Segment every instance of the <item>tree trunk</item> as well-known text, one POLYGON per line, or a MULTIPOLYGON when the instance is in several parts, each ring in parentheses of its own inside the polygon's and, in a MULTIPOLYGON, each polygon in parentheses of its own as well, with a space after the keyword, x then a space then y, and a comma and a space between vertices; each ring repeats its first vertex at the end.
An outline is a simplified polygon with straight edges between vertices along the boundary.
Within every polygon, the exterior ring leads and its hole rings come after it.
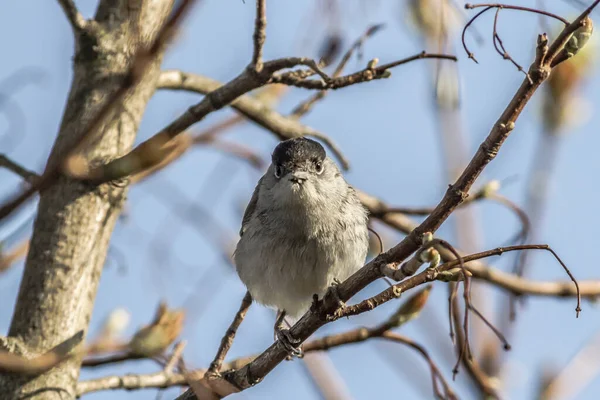
MULTIPOLYGON (((31 357, 41 354, 81 331, 87 331, 98 285, 113 229, 126 194, 126 188, 105 184, 95 188, 63 177, 53 186, 41 194, 30 247, 8 338, 0 340, 0 347, 31 357)), ((119 88, 137 50, 151 42, 171 11, 174 0, 105 0, 100 2, 94 21, 89 21, 83 31, 77 32, 75 38, 74 77, 60 129, 49 159, 49 164, 58 162, 66 156, 64 149, 83 133, 85 126, 119 88)), ((92 162, 99 163, 121 156, 132 147, 140 121, 148 101, 154 92, 162 58, 162 53, 151 64, 141 82, 129 92, 122 103, 115 106, 86 152, 92 162)), ((79 375, 80 359, 73 358, 44 374, 32 377, 0 376, 1 399, 17 398, 40 399, 69 399, 75 397, 75 385, 79 375)))

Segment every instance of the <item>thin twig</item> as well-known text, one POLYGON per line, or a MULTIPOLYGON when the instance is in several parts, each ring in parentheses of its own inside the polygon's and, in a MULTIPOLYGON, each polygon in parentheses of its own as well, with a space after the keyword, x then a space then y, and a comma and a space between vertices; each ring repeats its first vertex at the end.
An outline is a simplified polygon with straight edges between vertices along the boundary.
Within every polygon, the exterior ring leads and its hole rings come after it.
MULTIPOLYGON (((313 137, 323 142, 337 159, 346 171, 349 167, 349 162, 335 143, 326 135, 307 126, 292 118, 286 117, 276 112, 259 100, 247 95, 241 95, 229 105, 242 115, 273 133, 281 140, 304 136, 313 137)), ((161 89, 194 91, 206 95, 224 86, 219 82, 203 76, 175 70, 161 72, 157 85, 161 89)))
MULTIPOLYGON (((194 124, 204 119, 207 115, 228 105, 242 95, 267 84, 275 72, 301 65, 309 66, 318 73, 324 75, 324 80, 327 75, 319 69, 315 61, 307 58, 292 57, 264 62, 261 72, 246 69, 230 82, 208 93, 201 102, 193 106, 163 129, 125 155, 97 168, 91 168, 88 162, 82 158, 71 158, 65 165, 65 173, 74 178, 98 185, 113 180, 121 179, 133 174, 137 174, 161 162, 165 155, 163 150, 168 143, 194 124)), ((2 218, 2 210, 0 210, 0 218, 2 218)))
POLYGON ((250 292, 246 292, 239 309, 234 319, 222 339, 218 350, 213 361, 211 363, 207 373, 210 374, 219 374, 225 357, 232 345, 235 335, 247 312, 252 303, 252 299, 250 292))
MULTIPOLYGON (((473 9, 482 7, 486 7, 469 20, 463 29, 461 36, 463 47, 469 58, 478 63, 472 52, 470 52, 466 44, 465 37, 466 31, 475 20, 490 9, 497 8, 494 26, 493 44, 496 45, 495 41, 497 37, 496 32, 496 24, 498 13, 500 9, 508 9, 535 13, 557 19, 567 26, 569 25, 569 22, 565 19, 557 15, 541 10, 519 6, 514 6, 496 3, 484 4, 465 4, 465 9, 473 9)), ((512 58, 506 58, 511 60, 519 69, 527 74, 512 58)), ((504 51, 505 55, 496 48, 496 49, 504 58, 507 53, 504 51)))
POLYGON ((168 360, 163 370, 166 374, 171 374, 173 370, 177 364, 180 360, 182 356, 183 351, 187 343, 184 341, 180 341, 182 342, 177 343, 174 348, 171 355, 168 360))
POLYGON ((11 267, 15 262, 25 257, 29 249, 30 242, 29 239, 25 239, 15 246, 8 251, 4 251, 4 249, 0 248, 0 272, 4 271, 11 267))
POLYGON ((456 333, 456 346, 459 356, 459 360, 462 360, 463 364, 474 383, 478 387, 479 391, 486 395, 487 398, 498 400, 497 386, 493 380, 484 372, 473 358, 463 357, 460 356, 463 353, 465 337, 465 333, 461 327, 460 312, 458 301, 454 300, 452 303, 453 312, 452 313, 452 323, 454 324, 456 333))
POLYGON ((62 8, 74 32, 78 32, 83 30, 87 27, 87 22, 78 10, 73 0, 58 0, 58 2, 62 8))
MULTIPOLYGON (((371 338, 380 338, 405 344, 420 352, 429 364, 433 377, 441 382, 447 394, 453 394, 449 385, 434 362, 423 347, 410 339, 377 326, 373 328, 360 328, 349 331, 327 336, 313 340, 304 344, 304 352, 324 351, 349 344, 357 344, 371 338)), ((180 373, 167 374, 164 370, 157 373, 141 375, 111 376, 77 383, 77 395, 80 396, 87 393, 99 391, 124 389, 128 390, 150 388, 163 388, 186 385, 186 374, 180 373)), ((246 356, 221 365, 221 370, 239 369, 256 358, 256 356, 246 356)), ((193 375, 196 380, 202 379, 209 371, 201 369, 193 371, 188 375, 193 375)))
MULTIPOLYGON (((561 47, 556 48, 554 53, 549 52, 546 40, 539 40, 536 50, 536 59, 531 68, 537 72, 531 76, 535 84, 525 80, 468 165, 454 184, 450 185, 443 198, 432 214, 418 227, 396 246, 372 260, 347 280, 337 286, 336 297, 332 294, 325 296, 320 308, 307 312, 290 330, 291 336, 302 341, 330 319, 326 317, 335 313, 339 308, 339 300, 346 301, 357 292, 381 276, 381 265, 393 262, 400 263, 420 247, 422 237, 425 232, 434 232, 467 196, 468 191, 486 166, 493 160, 514 127, 517 119, 527 103, 537 89, 550 74, 549 64, 543 64, 551 61, 561 47)), ((277 341, 254 361, 240 370, 227 374, 227 379, 241 389, 250 387, 257 379, 261 379, 286 358, 287 353, 283 345, 277 341)), ((412 280, 408 279, 394 286, 397 290, 387 292, 372 302, 371 309, 397 296, 404 288, 405 283, 412 280)), ((557 39, 564 45, 568 37, 578 26, 569 26, 557 39)), ((424 276, 419 279, 426 280, 424 276)))
POLYGON ((109 364, 120 363, 125 361, 147 359, 146 356, 129 352, 117 354, 112 354, 107 356, 99 357, 88 357, 83 359, 82 363, 82 367, 91 367, 104 366, 109 364))
POLYGON ((396 333, 391 331, 387 331, 382 334, 382 337, 395 342, 403 343, 419 352, 427 362, 429 366, 431 371, 432 379, 436 379, 440 381, 444 388, 446 396, 444 398, 449 400, 456 399, 456 394, 452 390, 450 386, 445 379, 437 366, 430 356, 426 349, 421 345, 409 338, 396 333))
MULTIPOLYGON (((333 79, 340 76, 355 50, 359 50, 363 45, 366 40, 380 30, 385 25, 381 24, 377 24, 369 27, 344 55, 332 75, 333 79)), ((290 115, 296 118, 303 116, 311 110, 315 103, 323 99, 329 91, 323 90, 317 93, 295 107, 292 111, 290 115)))
POLYGON ((524 73, 527 78, 531 84, 532 80, 527 71, 525 71, 521 65, 516 62, 512 56, 508 52, 504 46, 502 41, 498 33, 497 28, 498 16, 503 7, 499 7, 496 11, 494 18, 492 38, 493 45, 498 54, 504 58, 502 59, 509 60, 520 72, 524 73))
POLYGON ((487 7, 487 8, 479 12, 466 23, 461 35, 461 39, 463 47, 468 56, 468 58, 473 60, 474 62, 478 64, 478 62, 476 58, 475 57, 473 52, 469 51, 468 47, 467 47, 465 38, 467 30, 476 19, 484 13, 489 10, 493 8, 494 7, 487 7))
POLYGON ((476 308, 471 303, 469 306, 470 310, 474 312, 486 326, 488 326, 503 344, 505 350, 510 350, 511 346, 508 342, 506 338, 483 314, 476 308))
POLYGON ((373 68, 369 66, 362 70, 345 76, 334 78, 319 80, 298 78, 292 75, 284 74, 272 76, 270 83, 280 83, 307 89, 316 90, 334 90, 346 87, 352 85, 373 80, 388 78, 390 75, 389 69, 413 61, 421 59, 444 59, 457 61, 456 57, 451 55, 428 53, 424 51, 419 54, 373 68))
MULTIPOLYGON (((573 296, 577 298, 576 313, 580 311, 580 300, 582 292, 579 285, 568 271, 571 280, 570 284, 549 284, 541 283, 537 284, 517 277, 511 274, 501 275, 500 271, 495 271, 490 268, 479 269, 465 263, 497 255, 501 255, 507 252, 529 250, 540 250, 549 251, 555 255, 548 245, 540 244, 538 245, 520 245, 494 248, 490 250, 461 257, 467 271, 473 274, 475 278, 484 279, 514 293, 521 294, 555 296, 573 296)), ((437 275, 428 270, 398 283, 376 295, 351 306, 347 306, 336 312, 337 319, 344 316, 357 315, 369 311, 387 302, 400 296, 400 294, 408 289, 424 283, 436 280, 437 275)), ((595 298, 600 295, 600 281, 593 281, 588 284, 584 293, 587 297, 595 298)), ((460 260, 448 261, 436 268, 437 273, 450 270, 460 265, 460 260)), ((563 269, 567 270, 561 259, 557 258, 563 269)))
POLYGON ((503 196, 496 193, 493 193, 488 196, 489 199, 507 207, 516 214, 520 222, 521 228, 518 233, 508 241, 512 243, 523 244, 528 236, 531 227, 531 223, 529 217, 526 212, 522 209, 515 203, 509 199, 503 196))
POLYGON ((527 12, 534 13, 547 16, 553 18, 562 22, 565 26, 569 25, 569 21, 558 15, 542 10, 538 9, 519 6, 508 5, 499 3, 482 3, 478 4, 465 4, 465 9, 472 9, 484 7, 491 8, 502 8, 507 9, 527 12))
POLYGON ((5 168, 16 174, 25 180, 26 182, 31 183, 35 182, 40 176, 34 172, 28 170, 12 160, 5 155, 0 153, 0 166, 5 168))
POLYGON ((263 48, 266 38, 266 26, 267 22, 266 17, 266 0, 256 0, 256 8, 255 27, 253 36, 254 48, 252 59, 252 66, 256 72, 260 72, 263 67, 262 55, 263 53, 263 48))
POLYGON ((472 306, 470 301, 471 291, 471 279, 469 274, 466 269, 463 257, 458 253, 450 243, 440 239, 434 239, 430 242, 432 246, 436 245, 440 245, 451 251, 458 261, 464 277, 463 288, 463 297, 465 305, 463 324, 464 335, 464 339, 458 359, 453 371, 454 376, 458 371, 458 365, 463 357, 471 359, 471 355, 469 335, 469 310, 472 306))

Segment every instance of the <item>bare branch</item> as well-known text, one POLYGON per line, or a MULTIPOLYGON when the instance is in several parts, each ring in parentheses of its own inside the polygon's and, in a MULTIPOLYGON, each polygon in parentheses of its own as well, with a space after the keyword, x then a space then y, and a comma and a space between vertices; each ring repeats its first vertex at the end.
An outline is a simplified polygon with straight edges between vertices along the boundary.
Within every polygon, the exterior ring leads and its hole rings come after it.
MULTIPOLYGON (((454 399, 455 395, 441 373, 439 369, 421 346, 409 339, 391 332, 390 330, 398 327, 416 317, 426 303, 432 286, 427 286, 405 301, 398 310, 382 323, 372 328, 360 328, 316 339, 305 344, 304 351, 308 352, 323 351, 350 344, 362 343, 368 339, 379 338, 409 345, 421 353, 431 367, 434 391, 438 381, 442 383, 447 398, 454 399)), ((128 376, 121 381, 115 376, 89 381, 79 382, 77 391, 78 395, 94 391, 121 389, 128 389, 126 390, 186 385, 185 374, 173 374, 173 379, 167 380, 164 373, 168 370, 168 363, 163 372, 157 374, 128 376)), ((218 353, 209 370, 199 370, 193 371, 189 374, 196 381, 202 380, 214 371, 234 369, 242 366, 253 360, 255 356, 246 357, 234 360, 228 363, 222 364, 226 349, 231 343, 233 336, 228 333, 236 330, 251 302, 250 296, 246 294, 239 311, 222 343, 218 353), (226 341, 229 344, 223 345, 226 341)), ((177 347, 172 356, 176 357, 177 347)))
MULTIPOLYGON (((479 391, 486 395, 486 398, 498 400, 497 386, 493 380, 483 371, 473 357, 462 357, 462 353, 465 346, 465 332, 461 326, 460 313, 458 302, 455 300, 450 302, 451 315, 451 326, 453 325, 456 332, 456 348, 459 355, 459 361, 461 361, 479 391)), ((456 366, 452 373, 456 373, 456 366)))
POLYGON ((18 175, 22 178, 28 183, 32 183, 40 177, 34 172, 28 170, 10 159, 4 154, 0 154, 0 167, 3 167, 18 175))
POLYGON ((49 370, 71 356, 73 349, 80 344, 83 338, 83 330, 79 332, 47 352, 32 359, 28 359, 22 356, 8 352, 0 351, 0 372, 8 373, 12 373, 24 375, 36 375, 49 370))
MULTIPOLYGON (((345 54, 337 66, 332 76, 334 78, 339 77, 355 50, 359 50, 359 57, 360 55, 360 50, 366 40, 384 27, 381 24, 371 26, 361 35, 345 54)), ((322 90, 311 97, 294 108, 291 115, 297 118, 301 117, 311 110, 315 103, 324 98, 328 92, 327 90, 322 90)))
POLYGON ((110 376, 93 380, 79 382, 77 385, 77 396, 79 397, 87 393, 108 390, 119 390, 121 389, 128 390, 154 388, 166 388, 174 386, 182 386, 187 384, 187 380, 183 373, 166 373, 164 370, 156 373, 143 375, 135 375, 133 374, 121 376, 110 376))
POLYGON ((25 257, 29 249, 30 242, 29 239, 26 239, 10 250, 11 251, 5 252, 0 246, 0 272, 4 271, 11 267, 15 262, 25 257))
POLYGON ((497 52, 503 59, 508 60, 517 68, 517 70, 525 74, 526 77, 531 81, 529 74, 524 70, 522 66, 515 61, 513 57, 509 54, 504 45, 502 40, 499 35, 497 30, 497 26, 499 14, 503 7, 499 7, 496 11, 494 18, 492 38, 493 45, 497 52))
POLYGON ((489 8, 487 9, 493 8, 506 9, 534 13, 550 17, 560 21, 565 25, 569 25, 569 21, 557 15, 543 10, 519 6, 508 5, 499 3, 484 3, 480 4, 465 4, 465 9, 472 9, 484 7, 489 8))
POLYGON ((391 76, 389 69, 413 61, 421 59, 444 59, 458 61, 455 56, 443 54, 431 54, 424 51, 416 55, 400 60, 383 65, 379 67, 375 67, 377 60, 372 60, 365 69, 346 76, 321 80, 304 79, 303 77, 298 77, 288 74, 275 75, 270 81, 272 83, 280 83, 307 89, 318 90, 333 90, 343 88, 352 85, 373 80, 387 78, 391 76))
POLYGON ((260 72, 263 67, 262 55, 263 53, 263 48, 266 38, 266 0, 256 0, 256 8, 255 27, 253 36, 254 46, 252 61, 252 66, 256 72, 260 72))
MULTIPOLYGON (((466 268, 472 272, 475 278, 485 280, 504 289, 515 293, 546 296, 575 296, 576 292, 571 284, 566 282, 539 282, 523 279, 490 267, 483 263, 475 261, 479 258, 465 258, 469 263, 466 268)), ((247 96, 242 96, 231 104, 232 108, 275 134, 282 139, 295 137, 298 132, 302 133, 312 130, 293 118, 285 117, 265 106, 260 100, 247 96)), ((178 90, 192 90, 203 94, 212 91, 219 83, 203 76, 175 71, 166 71, 161 74, 158 84, 159 88, 178 90)), ((393 228, 407 234, 413 231, 417 226, 414 221, 402 214, 386 212, 390 208, 380 200, 362 191, 358 191, 359 198, 370 213, 378 216, 381 221, 393 228)), ((600 281, 581 282, 582 297, 594 298, 600 296, 600 281)), ((442 259, 449 260, 453 258, 450 252, 439 248, 442 259)), ((434 209, 427 209, 427 214, 431 213, 434 209)))
POLYGON ((299 65, 311 64, 311 60, 303 58, 290 58, 265 62, 260 73, 247 69, 231 81, 206 95, 201 102, 191 107, 173 122, 124 156, 116 159, 103 166, 92 169, 85 159, 71 157, 69 162, 65 164, 65 172, 72 177, 92 183, 99 184, 112 180, 120 179, 152 167, 164 159, 166 155, 163 150, 167 143, 179 135, 194 124, 202 120, 209 114, 226 106, 242 95, 265 85, 269 80, 274 72, 299 65))
POLYGON ((208 370, 207 374, 220 374, 221 369, 224 359, 232 345, 235 335, 247 312, 252 303, 252 299, 250 292, 246 292, 239 309, 234 319, 222 339, 217 353, 208 370))
MULTIPOLYGON (((268 107, 262 102, 249 96, 241 96, 234 101, 229 105, 242 115, 268 130, 276 134, 280 140, 303 136, 310 136, 322 141, 333 153, 341 164, 344 169, 348 169, 349 163, 335 143, 324 134, 305 125, 292 118, 285 117, 268 107)), ((203 76, 174 70, 163 71, 158 80, 157 87, 161 89, 194 91, 203 94, 208 94, 223 86, 219 82, 203 76)))
POLYGON ((92 367, 103 366, 109 364, 118 363, 126 361, 134 360, 147 359, 147 357, 143 355, 139 354, 135 354, 130 352, 119 354, 113 354, 108 356, 100 357, 93 357, 85 358, 82 362, 82 367, 92 367))
MULTIPOLYGON (((470 261, 467 269, 472 272, 475 278, 485 280, 493 284, 515 293, 548 296, 575 296, 576 292, 573 286, 567 283, 545 282, 538 282, 521 279, 513 275, 491 268, 483 263, 473 261, 479 259, 466 256, 465 261, 470 261)), ((278 135, 282 139, 293 137, 299 132, 311 131, 312 130, 294 119, 285 117, 263 105, 261 101, 247 96, 243 96, 231 104, 233 108, 253 121, 278 135)), ((372 215, 376 216, 388 225, 404 233, 408 234, 416 228, 416 224, 403 214, 389 212, 390 208, 380 200, 363 192, 358 191, 359 198, 372 215)), ((218 83, 202 76, 175 71, 164 71, 159 80, 159 88, 190 90, 206 93, 211 92, 218 83)), ((600 295, 600 281, 582 282, 581 288, 583 297, 594 298, 600 295)), ((453 259, 451 253, 440 248, 440 253, 445 260, 453 259)), ((504 204, 510 206, 501 196, 493 194, 491 198, 504 204)), ((526 217, 519 213, 519 217, 524 225, 528 225, 526 217)), ((423 213, 430 214, 434 209, 428 208, 423 213)), ((478 193, 472 197, 479 197, 478 193)), ((472 201, 469 197, 467 202, 472 201)))
POLYGON ((73 0, 58 0, 58 1, 64 12, 71 26, 76 33, 85 29, 87 25, 87 21, 85 19, 80 13, 77 8, 73 0))

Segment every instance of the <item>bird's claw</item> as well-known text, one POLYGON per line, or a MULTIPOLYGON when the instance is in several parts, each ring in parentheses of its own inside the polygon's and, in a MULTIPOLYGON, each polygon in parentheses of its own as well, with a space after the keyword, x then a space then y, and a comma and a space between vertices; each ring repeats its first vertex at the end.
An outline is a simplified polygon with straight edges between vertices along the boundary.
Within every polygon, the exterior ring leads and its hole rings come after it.
POLYGON ((288 329, 277 329, 275 332, 277 339, 285 348, 291 356, 295 356, 300 358, 303 356, 302 343, 298 340, 292 337, 288 329))
POLYGON ((342 283, 336 278, 334 278, 332 282, 331 286, 329 286, 325 295, 326 296, 331 295, 335 301, 338 306, 338 307, 342 308, 346 306, 345 302, 341 300, 340 296, 339 295, 338 286, 342 283))
POLYGON ((322 299, 319 299, 318 293, 313 295, 313 301, 311 307, 311 312, 318 312, 322 311, 322 307, 324 304, 324 300, 329 296, 332 298, 338 310, 346 307, 346 305, 339 295, 338 287, 341 282, 338 279, 334 278, 330 286, 328 287, 326 292, 322 299))

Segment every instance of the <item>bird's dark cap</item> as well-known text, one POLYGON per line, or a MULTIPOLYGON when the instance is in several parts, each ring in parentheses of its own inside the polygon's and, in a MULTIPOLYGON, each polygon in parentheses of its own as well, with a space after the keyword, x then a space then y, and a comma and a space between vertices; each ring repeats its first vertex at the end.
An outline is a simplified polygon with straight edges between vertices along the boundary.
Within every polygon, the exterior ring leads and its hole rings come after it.
POLYGON ((325 150, 321 144, 313 140, 302 137, 285 140, 279 143, 274 150, 272 156, 272 162, 277 165, 288 164, 298 164, 306 161, 307 160, 323 161, 326 156, 325 150))

